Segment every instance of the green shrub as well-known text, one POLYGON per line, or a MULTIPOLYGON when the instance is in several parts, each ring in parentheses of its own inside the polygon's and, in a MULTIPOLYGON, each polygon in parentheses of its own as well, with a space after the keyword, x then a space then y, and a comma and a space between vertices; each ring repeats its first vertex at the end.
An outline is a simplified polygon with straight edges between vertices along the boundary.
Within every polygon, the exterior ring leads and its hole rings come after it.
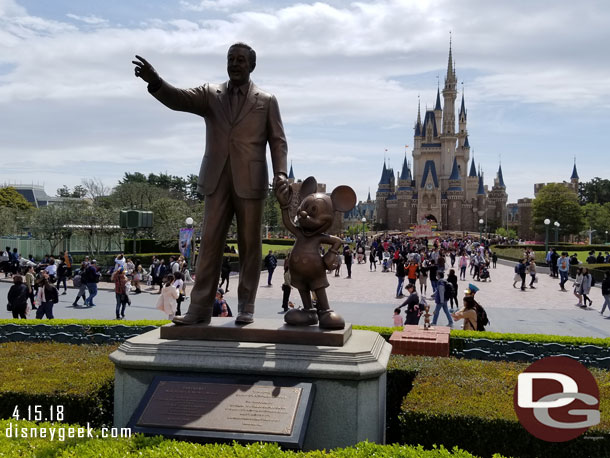
MULTIPOLYGON (((165 252, 170 251, 175 252, 179 252, 178 240, 160 241, 153 239, 136 239, 136 252, 141 253, 147 253, 165 252)), ((124 239, 124 253, 127 255, 134 252, 133 245, 133 239, 124 239)))
POLYGON ((283 450, 275 443, 256 443, 247 445, 210 443, 204 444, 181 442, 160 437, 147 437, 136 435, 129 438, 113 439, 102 439, 100 430, 93 431, 94 438, 67 439, 63 441, 37 438, 6 438, 6 431, 9 426, 21 428, 62 427, 68 428, 73 425, 66 424, 60 425, 47 423, 35 424, 30 422, 0 421, 0 455, 5 456, 17 456, 27 458, 60 456, 66 458, 94 457, 135 458, 161 458, 184 457, 219 458, 366 458, 370 457, 389 458, 475 458, 469 453, 455 448, 450 451, 442 447, 425 450, 422 446, 382 445, 366 442, 358 443, 352 447, 340 448, 329 451, 316 451, 306 452, 283 450))
POLYGON ((114 368, 108 356, 118 345, 84 345, 80 346, 52 343, 34 343, 13 342, 0 344, 0 414, 0 418, 10 418, 18 404, 22 417, 28 406, 40 405, 45 413, 53 406, 63 405, 66 422, 85 424, 89 422, 95 426, 112 423, 113 404, 114 368))
MULTIPOLYGON (((95 328, 99 328, 117 326, 117 320, 111 320, 79 319, 60 319, 44 320, 44 322, 37 320, 7 319, 0 319, 0 325, 12 324, 28 326, 34 326, 43 324, 51 326, 57 326, 76 325, 89 326, 95 328)), ((162 326, 172 322, 168 320, 122 320, 119 325, 126 326, 162 326)))
POLYGON ((400 331, 404 328, 400 327, 388 327, 374 326, 352 325, 353 329, 360 330, 366 330, 376 332, 380 334, 385 340, 389 342, 389 340, 393 332, 400 331))
POLYGON ((585 345, 593 345, 605 347, 610 347, 610 338, 599 338, 555 335, 537 334, 502 333, 486 331, 485 332, 475 331, 452 330, 450 336, 450 344, 457 344, 457 341, 463 339, 474 339, 481 338, 493 340, 510 341, 518 340, 523 342, 542 343, 557 343, 580 346, 585 345))
POLYGON ((601 438, 593 441, 584 437, 565 443, 549 443, 536 439, 520 426, 513 408, 513 392, 517 377, 528 365, 523 363, 495 362, 446 358, 392 356, 389 365, 389 373, 404 372, 411 376, 415 372, 412 382, 412 388, 403 399, 400 413, 397 418, 399 425, 390 426, 401 431, 400 441, 404 443, 418 443, 428 447, 434 444, 449 444, 464 448, 472 453, 487 456, 497 452, 512 456, 526 457, 580 457, 605 456, 610 447, 610 375, 607 371, 591 369, 600 389, 600 399, 601 423, 589 429, 585 436, 601 438))

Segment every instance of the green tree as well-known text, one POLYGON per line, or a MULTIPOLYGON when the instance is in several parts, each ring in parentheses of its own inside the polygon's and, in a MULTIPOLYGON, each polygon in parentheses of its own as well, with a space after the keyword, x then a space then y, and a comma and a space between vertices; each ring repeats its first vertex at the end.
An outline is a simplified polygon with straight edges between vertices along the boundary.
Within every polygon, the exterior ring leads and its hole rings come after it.
POLYGON ((577 194, 571 189, 560 183, 550 183, 543 187, 538 193, 532 204, 532 229, 539 234, 544 233, 545 229, 544 220, 548 218, 552 222, 559 221, 562 233, 571 235, 578 234, 584 229, 585 222, 582 208, 579 204, 577 194))
POLYGON ((131 172, 125 172, 123 179, 119 180, 119 185, 123 184, 138 183, 147 183, 148 181, 146 175, 143 174, 139 172, 129 173, 131 172))
POLYGON ((515 239, 517 238, 517 234, 516 230, 509 228, 508 231, 505 227, 500 227, 496 229, 495 234, 500 235, 498 236, 505 237, 515 239))
POLYGON ((158 199, 154 202, 151 208, 153 212, 153 234, 156 239, 162 241, 176 241, 179 235, 179 229, 185 226, 185 219, 190 216, 195 219, 195 215, 192 214, 192 210, 184 200, 171 199, 166 197, 158 199))
POLYGON ((589 203, 597 203, 602 204, 610 202, 610 180, 596 177, 591 180, 592 181, 579 183, 578 192, 580 202, 584 204, 589 203))
POLYGON ((80 185, 75 186, 71 192, 67 185, 63 185, 62 187, 57 189, 56 195, 59 197, 68 198, 81 198, 87 196, 87 190, 84 186, 80 185))
POLYGON ((163 198, 170 198, 169 191, 151 185, 147 182, 124 182, 115 187, 110 197, 111 204, 114 208, 125 209, 151 210, 154 202, 158 199, 163 198))
POLYGON ((56 254, 56 248, 65 238, 69 237, 71 230, 65 226, 71 225, 74 214, 70 210, 71 207, 60 204, 56 204, 40 208, 36 213, 33 219, 32 231, 37 238, 48 241, 51 254, 56 254))
POLYGON ((606 231, 610 231, 610 203, 601 204, 591 203, 587 203, 583 207, 585 223, 586 229, 590 228, 596 231, 593 235, 594 242, 600 242, 604 243, 606 240, 606 231))
POLYGON ((0 207, 7 207, 16 209, 21 210, 25 210, 29 209, 33 207, 14 187, 9 186, 0 188, 0 207))
POLYGON ((263 226, 268 226, 270 231, 277 232, 284 229, 282 224, 281 226, 281 211, 279 203, 273 191, 269 190, 265 199, 263 213, 263 226))

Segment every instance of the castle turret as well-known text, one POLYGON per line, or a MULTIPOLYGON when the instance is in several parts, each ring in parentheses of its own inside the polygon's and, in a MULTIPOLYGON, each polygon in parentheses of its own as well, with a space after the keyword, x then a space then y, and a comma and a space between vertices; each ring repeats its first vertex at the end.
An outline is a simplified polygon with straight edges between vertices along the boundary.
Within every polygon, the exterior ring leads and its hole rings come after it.
POLYGON ((434 113, 436 124, 439 128, 442 124, 442 120, 443 112, 441 107, 440 94, 440 88, 437 87, 437 92, 434 113))
POLYGON ((577 172, 575 159, 574 158, 574 162, 572 174, 570 178, 570 182, 577 193, 578 190, 579 180, 579 176, 577 172))
POLYGON ((445 79, 445 85, 443 91, 444 104, 442 133, 446 135, 455 135, 455 101, 457 93, 456 89, 457 81, 455 71, 453 67, 451 43, 451 39, 450 41, 448 62, 447 73, 445 79))
POLYGON ((292 162, 291 161, 290 169, 288 177, 289 183, 294 183, 295 179, 295 176, 293 170, 292 162))

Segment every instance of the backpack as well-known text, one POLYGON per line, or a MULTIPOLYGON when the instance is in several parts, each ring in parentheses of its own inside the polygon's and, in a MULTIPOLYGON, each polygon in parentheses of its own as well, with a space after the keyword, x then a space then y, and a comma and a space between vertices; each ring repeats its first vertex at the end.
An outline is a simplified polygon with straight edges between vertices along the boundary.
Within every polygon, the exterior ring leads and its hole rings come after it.
POLYGON ((448 282, 445 282, 444 297, 444 302, 449 302, 453 296, 454 292, 454 288, 452 284, 448 282))
POLYGON ((477 320, 477 331, 485 331, 485 326, 486 326, 490 324, 487 314, 485 310, 480 304, 476 303, 475 310, 476 308, 477 320))

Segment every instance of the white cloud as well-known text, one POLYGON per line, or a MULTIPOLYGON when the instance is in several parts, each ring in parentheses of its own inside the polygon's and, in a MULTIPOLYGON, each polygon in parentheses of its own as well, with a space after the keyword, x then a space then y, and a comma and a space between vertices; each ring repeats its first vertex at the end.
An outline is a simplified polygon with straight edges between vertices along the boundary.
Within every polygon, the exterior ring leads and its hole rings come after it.
POLYGON ((84 23, 90 25, 99 25, 108 23, 109 22, 105 19, 101 18, 94 15, 82 16, 77 15, 75 14, 70 13, 66 14, 67 17, 84 23))
POLYGON ((180 5, 184 10, 189 11, 195 11, 199 12, 212 10, 213 11, 229 11, 233 8, 240 7, 248 4, 250 0, 201 0, 197 3, 190 2, 181 0, 180 5))
MULTIPOLYGON (((364 161, 353 175, 375 186, 381 169, 383 148, 389 146, 402 158, 404 144, 411 144, 418 94, 422 95, 422 107, 435 101, 435 73, 441 73, 441 85, 447 60, 448 30, 453 30, 453 50, 459 79, 466 78, 469 121, 475 121, 489 101, 521 108, 527 104, 545 107, 550 116, 580 116, 594 112, 602 129, 610 100, 609 63, 603 57, 609 36, 610 8, 604 3, 578 4, 545 0, 534 4, 523 1, 490 4, 483 0, 467 0, 458 4, 449 0, 409 1, 282 3, 278 9, 240 0, 187 2, 164 18, 144 17, 137 27, 118 26, 96 15, 63 14, 65 21, 31 15, 15 1, 0 0, 0 135, 26 157, 40 158, 27 135, 12 137, 16 125, 44 119, 36 112, 14 115, 21 104, 35 105, 60 125, 55 132, 45 132, 50 143, 58 136, 74 141, 76 149, 86 148, 93 136, 100 151, 90 151, 90 159, 100 155, 120 168, 135 157, 147 156, 162 164, 168 150, 189 160, 189 172, 196 172, 204 140, 199 120, 167 111, 146 94, 144 83, 133 76, 131 61, 135 52, 149 59, 166 79, 178 86, 193 86, 205 81, 224 81, 226 46, 244 40, 256 48, 259 58, 254 80, 278 96, 289 137, 291 154, 308 158, 332 154, 338 168, 349 168, 349 157, 364 161), (324 149, 304 140, 311 133, 323 136, 324 149), (69 128, 80 123, 76 116, 91 119, 91 126, 82 126, 78 134, 69 128), (124 140, 130 131, 135 136, 151 135, 149 141, 124 140), (96 129, 114 132, 106 138, 96 136, 96 129), (112 110, 123 110, 128 119, 116 116, 112 110), (78 112, 65 108, 80 105, 78 112)), ((479 145, 493 145, 498 151, 481 151, 481 157, 495 158, 509 142, 526 141, 527 123, 500 109, 469 125, 471 142, 479 152, 479 145)), ((42 155, 57 162, 63 148, 47 147, 42 155)), ((523 145, 524 159, 532 156, 523 145)), ((515 180, 530 179, 523 174, 515 180)))

